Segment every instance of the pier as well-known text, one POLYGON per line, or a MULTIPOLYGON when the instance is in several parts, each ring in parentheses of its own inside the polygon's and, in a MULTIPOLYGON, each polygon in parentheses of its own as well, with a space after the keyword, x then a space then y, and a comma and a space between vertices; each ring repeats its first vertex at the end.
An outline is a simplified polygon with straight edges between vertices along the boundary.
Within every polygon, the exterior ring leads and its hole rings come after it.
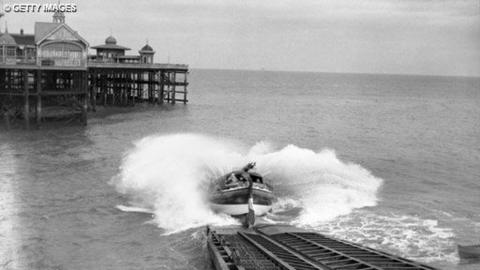
POLYGON ((107 37, 104 44, 90 47, 89 43, 66 23, 64 14, 56 11, 51 22, 35 22, 34 34, 27 34, 22 30, 17 34, 9 33, 7 27, 4 33, 0 33, 0 114, 4 120, 7 129, 18 119, 23 120, 26 128, 30 128, 33 121, 38 126, 47 119, 58 119, 77 120, 87 125, 87 111, 95 112, 98 106, 134 106, 139 103, 160 104, 187 103, 188 65, 154 63, 155 50, 147 43, 136 54, 128 55, 129 47, 117 45, 117 40, 112 36, 107 37), (95 54, 89 54, 89 49, 97 50, 95 54))
POLYGON ((246 229, 239 227, 207 227, 207 246, 215 270, 247 270, 262 269, 274 270, 279 269, 284 270, 305 269, 329 270, 435 270, 435 268, 400 257, 343 240, 285 225, 260 225, 253 229, 246 229))

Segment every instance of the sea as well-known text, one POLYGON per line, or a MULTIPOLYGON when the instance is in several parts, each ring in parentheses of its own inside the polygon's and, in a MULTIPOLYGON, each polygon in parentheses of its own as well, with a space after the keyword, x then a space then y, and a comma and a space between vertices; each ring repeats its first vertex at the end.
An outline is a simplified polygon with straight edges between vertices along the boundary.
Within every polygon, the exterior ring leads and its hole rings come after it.
POLYGON ((213 179, 255 160, 259 172, 274 186, 277 197, 272 212, 260 221, 273 224, 289 224, 351 241, 443 269, 466 270, 480 269, 480 263, 459 260, 456 244, 480 244, 480 78, 369 74, 346 74, 192 69, 189 75, 189 104, 142 105, 126 108, 100 108, 98 113, 90 115, 87 127, 73 123, 51 122, 30 131, 20 129, 0 130, 0 269, 213 269, 206 253, 206 225, 225 226, 239 223, 235 219, 211 211, 206 200, 206 188, 213 179))

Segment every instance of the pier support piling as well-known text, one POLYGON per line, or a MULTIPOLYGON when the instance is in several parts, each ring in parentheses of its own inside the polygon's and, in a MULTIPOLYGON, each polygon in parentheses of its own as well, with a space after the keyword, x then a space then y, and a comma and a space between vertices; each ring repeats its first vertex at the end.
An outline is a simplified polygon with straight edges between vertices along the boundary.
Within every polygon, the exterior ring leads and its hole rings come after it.
POLYGON ((81 114, 82 124, 87 125, 87 118, 88 102, 89 98, 88 97, 88 93, 87 89, 88 85, 88 77, 86 72, 82 71, 79 75, 80 79, 80 83, 79 84, 81 88, 81 92, 83 92, 83 96, 82 94, 80 99, 83 103, 82 110, 81 114))
POLYGON ((42 73, 41 75, 41 70, 37 70, 35 73, 36 91, 37 100, 36 109, 36 121, 37 127, 39 127, 41 122, 42 116, 42 98, 41 93, 42 95, 41 83, 42 73))
POLYGON ((23 84, 25 101, 24 106, 24 111, 25 125, 26 129, 30 129, 30 112, 29 95, 28 76, 28 72, 27 70, 23 70, 22 73, 23 84))

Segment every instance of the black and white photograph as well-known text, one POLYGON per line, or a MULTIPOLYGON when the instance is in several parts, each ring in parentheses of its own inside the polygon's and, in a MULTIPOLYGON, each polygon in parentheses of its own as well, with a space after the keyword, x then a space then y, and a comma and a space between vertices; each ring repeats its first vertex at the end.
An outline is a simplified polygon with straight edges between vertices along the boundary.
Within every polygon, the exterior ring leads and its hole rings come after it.
POLYGON ((96 0, 0 0, 0 270, 362 270, 480 270, 480 0, 96 0))

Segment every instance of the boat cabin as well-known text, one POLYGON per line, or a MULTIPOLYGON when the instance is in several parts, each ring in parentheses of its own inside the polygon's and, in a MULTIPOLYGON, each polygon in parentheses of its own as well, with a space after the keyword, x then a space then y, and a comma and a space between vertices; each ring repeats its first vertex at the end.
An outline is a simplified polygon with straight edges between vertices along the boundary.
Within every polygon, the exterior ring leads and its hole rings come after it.
POLYGON ((253 183, 263 184, 263 177, 257 173, 253 172, 235 171, 237 172, 232 172, 230 175, 226 176, 225 183, 225 185, 229 186, 230 185, 234 185, 240 183, 247 183, 249 178, 251 179, 253 183))

